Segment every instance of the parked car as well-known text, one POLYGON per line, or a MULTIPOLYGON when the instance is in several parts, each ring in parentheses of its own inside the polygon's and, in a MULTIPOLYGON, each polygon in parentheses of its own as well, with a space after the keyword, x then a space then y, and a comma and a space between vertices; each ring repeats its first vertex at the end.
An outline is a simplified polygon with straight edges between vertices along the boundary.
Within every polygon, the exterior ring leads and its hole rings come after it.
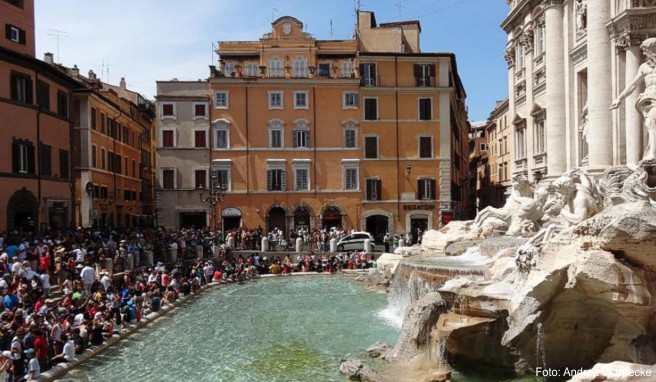
POLYGON ((365 246, 365 240, 370 240, 370 251, 374 251, 375 247, 374 238, 370 233, 366 232, 354 232, 338 240, 337 245, 337 251, 340 252, 356 250, 360 251, 364 250, 365 246))

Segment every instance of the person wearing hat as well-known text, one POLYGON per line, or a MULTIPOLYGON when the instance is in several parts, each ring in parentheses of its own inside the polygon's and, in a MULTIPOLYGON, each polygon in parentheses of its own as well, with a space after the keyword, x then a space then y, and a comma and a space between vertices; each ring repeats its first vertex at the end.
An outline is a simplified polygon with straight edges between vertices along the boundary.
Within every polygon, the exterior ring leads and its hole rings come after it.
POLYGON ((27 381, 32 380, 36 380, 40 374, 41 369, 40 368, 39 362, 36 357, 36 351, 32 348, 30 348, 25 351, 26 358, 28 359, 28 363, 25 378, 27 381))
POLYGON ((4 350, 0 355, 0 381, 7 381, 12 370, 14 358, 14 355, 10 351, 4 350))
POLYGON ((22 347, 23 349, 22 341, 26 333, 24 327, 19 327, 16 331, 11 343, 10 347, 10 351, 13 355, 13 369, 14 381, 18 381, 23 375, 25 371, 25 366, 24 361, 22 357, 22 347))

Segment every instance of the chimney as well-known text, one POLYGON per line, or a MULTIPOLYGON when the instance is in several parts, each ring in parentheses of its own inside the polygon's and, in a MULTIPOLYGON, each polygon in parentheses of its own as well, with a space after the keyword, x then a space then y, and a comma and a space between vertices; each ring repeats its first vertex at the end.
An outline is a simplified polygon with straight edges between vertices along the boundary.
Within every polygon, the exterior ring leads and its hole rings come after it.
POLYGON ((52 65, 54 64, 54 54, 49 52, 46 52, 44 55, 44 60, 47 64, 52 65))
POLYGON ((121 77, 120 84, 119 83, 120 89, 125 90, 126 90, 126 82, 124 78, 125 77, 121 77))
POLYGON ((70 74, 74 77, 79 77, 79 70, 77 66, 78 65, 73 65, 75 66, 71 69, 70 74))
POLYGON ((89 70, 88 74, 88 78, 91 80, 95 80, 97 79, 96 74, 92 71, 94 70, 89 70))

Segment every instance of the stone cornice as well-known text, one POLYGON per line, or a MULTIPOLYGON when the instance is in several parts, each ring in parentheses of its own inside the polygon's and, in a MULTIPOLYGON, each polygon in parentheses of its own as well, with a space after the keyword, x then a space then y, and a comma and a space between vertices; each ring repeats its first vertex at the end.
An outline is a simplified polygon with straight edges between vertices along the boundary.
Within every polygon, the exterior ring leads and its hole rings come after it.
POLYGON ((563 5, 563 0, 543 0, 542 5, 543 3, 544 10, 546 10, 551 7, 558 6, 560 6, 559 7, 563 5))
POLYGON ((631 46, 639 46, 642 41, 653 34, 653 30, 656 29, 656 15, 651 7, 647 9, 641 8, 635 8, 626 10, 610 21, 606 24, 611 38, 619 49, 625 49, 631 46))
POLYGON ((569 54, 572 61, 574 65, 578 65, 579 64, 587 59, 587 44, 580 44, 580 45, 571 50, 570 50, 569 54))

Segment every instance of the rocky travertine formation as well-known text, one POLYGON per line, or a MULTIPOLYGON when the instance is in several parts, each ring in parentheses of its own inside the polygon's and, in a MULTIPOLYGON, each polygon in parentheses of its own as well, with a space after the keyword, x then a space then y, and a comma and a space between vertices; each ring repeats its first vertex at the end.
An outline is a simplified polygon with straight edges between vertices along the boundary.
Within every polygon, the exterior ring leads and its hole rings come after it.
POLYGON ((430 292, 420 298, 415 304, 411 306, 404 320, 399 340, 393 349, 385 355, 386 359, 394 361, 409 361, 425 354, 429 344, 430 334, 437 321, 441 314, 447 311, 447 306, 445 302, 441 297, 439 293, 434 292, 430 292))
MULTIPOLYGON (((506 366, 525 365, 530 369, 542 368, 569 369, 589 368, 599 362, 623 361, 650 365, 656 363, 656 301, 653 297, 656 292, 656 187, 656 160, 649 160, 632 167, 622 166, 608 170, 598 183, 583 171, 572 170, 545 187, 529 192, 520 178, 514 183, 516 198, 501 209, 487 209, 472 222, 453 222, 440 231, 429 231, 423 245, 402 254, 407 255, 432 253, 438 258, 449 253, 456 255, 462 252, 462 245, 448 246, 470 240, 478 246, 479 256, 495 260, 484 271, 454 278, 440 286, 440 304, 431 306, 435 294, 427 294, 428 303, 415 305, 406 316, 400 340, 386 358, 393 360, 410 360, 419 357, 427 349, 426 342, 444 340, 448 355, 468 360, 506 366), (492 245, 482 238, 498 236, 501 231, 514 235, 493 239, 492 245), (442 316, 428 313, 428 307, 442 316)), ((416 272, 424 276, 427 271, 424 266, 416 272)))

